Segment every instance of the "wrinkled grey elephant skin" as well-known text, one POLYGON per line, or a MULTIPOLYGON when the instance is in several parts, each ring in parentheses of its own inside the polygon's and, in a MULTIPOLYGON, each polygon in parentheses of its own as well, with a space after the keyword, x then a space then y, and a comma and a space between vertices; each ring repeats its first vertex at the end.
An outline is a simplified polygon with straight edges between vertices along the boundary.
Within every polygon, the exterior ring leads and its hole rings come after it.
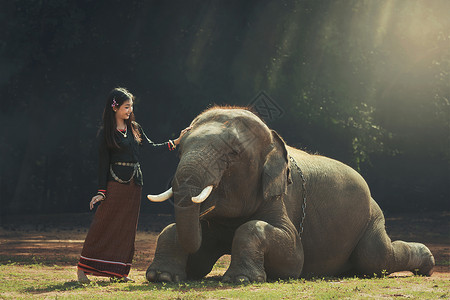
POLYGON ((160 233, 154 258, 145 275, 149 281, 175 281, 200 279, 208 274, 217 260, 225 254, 231 254, 231 263, 222 280, 226 282, 261 282, 270 279, 281 279, 316 276, 329 276, 346 274, 369 275, 405 271, 431 276, 434 265, 434 259, 429 249, 423 244, 400 241, 391 242, 385 230, 385 221, 382 211, 372 198, 365 180, 354 170, 341 162, 318 155, 313 155, 286 145, 282 138, 258 117, 248 110, 239 108, 214 107, 197 116, 192 123, 192 129, 183 137, 179 146, 180 160, 172 184, 175 207, 175 223, 168 226, 160 233), (202 203, 194 203, 191 198, 198 195, 207 186, 213 186, 211 194, 202 203), (302 205, 305 191, 302 185, 301 171, 304 175, 306 192, 306 205, 304 223, 302 205), (305 230, 300 234, 301 224, 305 230))

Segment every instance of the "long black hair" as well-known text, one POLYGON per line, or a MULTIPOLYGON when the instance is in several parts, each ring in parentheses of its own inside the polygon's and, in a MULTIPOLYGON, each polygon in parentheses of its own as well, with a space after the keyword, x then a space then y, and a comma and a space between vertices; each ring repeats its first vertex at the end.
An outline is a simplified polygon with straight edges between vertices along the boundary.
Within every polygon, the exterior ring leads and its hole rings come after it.
MULTIPOLYGON (((115 137, 119 134, 117 131, 117 125, 114 108, 115 107, 119 108, 125 101, 130 100, 134 102, 135 98, 133 94, 129 92, 126 88, 121 87, 117 87, 112 90, 109 95, 108 95, 103 113, 103 126, 104 134, 107 146, 110 148, 120 148, 117 142, 115 137)), ((141 143, 141 136, 136 124, 134 113, 132 112, 129 118, 125 120, 127 126, 132 132, 134 136, 135 140, 141 143)))

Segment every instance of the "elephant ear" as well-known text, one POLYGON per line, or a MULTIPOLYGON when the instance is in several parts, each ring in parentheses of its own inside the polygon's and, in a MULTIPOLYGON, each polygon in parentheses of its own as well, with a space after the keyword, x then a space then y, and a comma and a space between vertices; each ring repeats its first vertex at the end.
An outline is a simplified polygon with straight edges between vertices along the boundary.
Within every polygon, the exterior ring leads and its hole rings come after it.
POLYGON ((271 149, 266 157, 263 169, 262 181, 263 187, 263 193, 265 201, 272 198, 272 197, 279 196, 286 193, 287 185, 291 183, 291 178, 289 164, 288 154, 284 140, 278 135, 278 133, 272 130, 272 140, 271 149))

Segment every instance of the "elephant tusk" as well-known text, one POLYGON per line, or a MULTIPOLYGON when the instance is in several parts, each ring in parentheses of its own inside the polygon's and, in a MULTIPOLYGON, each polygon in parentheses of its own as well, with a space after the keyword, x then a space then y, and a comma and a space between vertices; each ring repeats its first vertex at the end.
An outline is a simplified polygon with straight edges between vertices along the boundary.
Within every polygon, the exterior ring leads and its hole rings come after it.
POLYGON ((206 200, 212 191, 213 187, 212 185, 205 187, 201 193, 197 196, 196 197, 192 197, 192 202, 197 203, 201 203, 206 200))
POLYGON ((161 202, 165 201, 174 195, 173 194, 172 188, 171 188, 166 191, 158 195, 147 195, 147 197, 150 201, 155 202, 161 202))

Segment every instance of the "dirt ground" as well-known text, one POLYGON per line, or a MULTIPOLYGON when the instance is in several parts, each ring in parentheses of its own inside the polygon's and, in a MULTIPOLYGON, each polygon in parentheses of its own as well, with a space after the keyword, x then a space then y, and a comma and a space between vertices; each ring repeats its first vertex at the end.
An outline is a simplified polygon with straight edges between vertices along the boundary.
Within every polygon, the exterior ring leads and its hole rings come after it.
MULTIPOLYGON (((18 216, 13 216, 2 220, 2 225, 0 229, 0 264, 13 262, 27 264, 41 263, 45 265, 76 265, 79 257, 92 215, 93 214, 79 214, 81 215, 45 216, 34 217, 18 216)), ((439 277, 450 278, 450 212, 442 212, 438 213, 386 215, 386 228, 392 240, 398 239, 423 243, 429 247, 436 260, 436 266, 432 277, 439 277)), ((133 264, 133 268, 137 270, 146 270, 153 258, 155 250, 157 235, 164 226, 172 222, 172 216, 141 215, 135 246, 136 250, 133 264)), ((394 273, 390 276, 411 276, 409 272, 394 273)), ((220 260, 226 264, 229 260, 229 255, 220 260)))

